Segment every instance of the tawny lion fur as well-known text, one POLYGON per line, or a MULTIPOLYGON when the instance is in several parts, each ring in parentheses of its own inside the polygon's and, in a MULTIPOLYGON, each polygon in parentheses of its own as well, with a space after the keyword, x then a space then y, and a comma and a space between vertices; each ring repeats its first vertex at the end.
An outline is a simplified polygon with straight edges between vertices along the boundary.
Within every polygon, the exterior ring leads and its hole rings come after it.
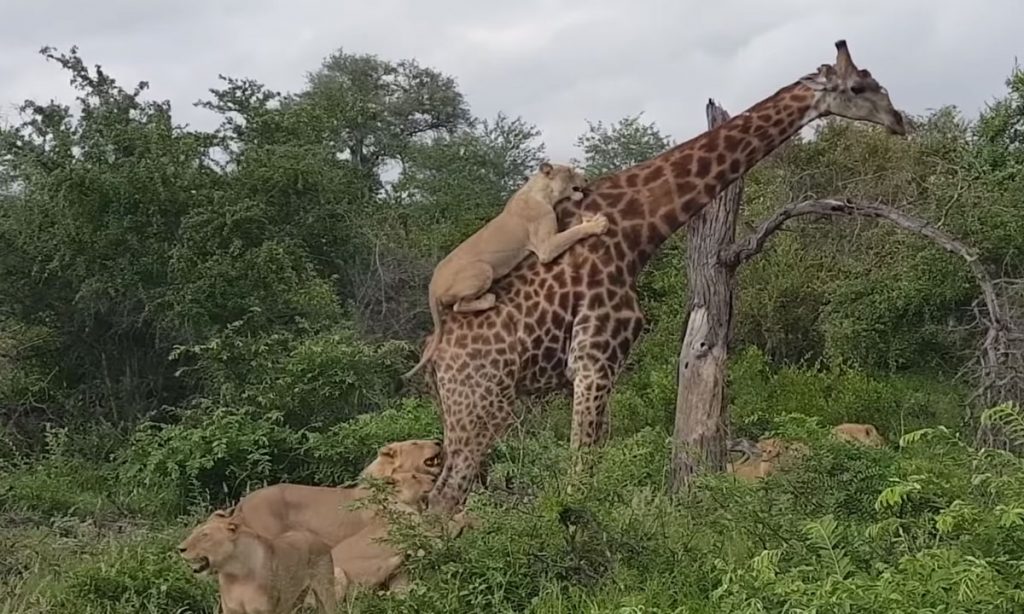
MULTIPOLYGON (((727 463, 727 472, 745 480, 752 480, 764 477, 777 471, 779 464, 798 457, 807 452, 807 446, 798 442, 790 442, 775 438, 766 438, 756 444, 759 454, 748 456, 738 463, 727 463)), ((839 440, 876 448, 884 447, 887 441, 878 431, 876 427, 870 424, 844 423, 834 427, 831 432, 839 440)))
MULTIPOLYGON (((281 483, 256 490, 243 497, 230 513, 233 519, 264 536, 275 537, 291 530, 307 530, 331 547, 362 532, 366 527, 382 520, 373 505, 353 505, 371 495, 372 489, 363 485, 348 487, 324 487, 285 483, 281 483)), ((395 487, 392 497, 398 504, 415 508, 433 486, 434 477, 419 473, 397 473, 383 479, 395 487)))
MULTIPOLYGON (((378 508, 366 505, 353 508, 352 504, 370 495, 373 490, 363 485, 340 488, 309 486, 283 483, 259 489, 250 493, 231 509, 214 511, 206 522, 233 521, 256 533, 272 538, 293 531, 305 531, 330 547, 336 597, 342 599, 350 585, 396 587, 405 582, 404 574, 398 573, 405 556, 383 540, 388 534, 389 524, 378 508)), ((389 503, 400 511, 410 513, 422 511, 425 497, 433 486, 443 461, 442 445, 434 440, 410 440, 388 444, 380 448, 376 457, 360 474, 361 478, 381 479, 392 487, 389 503)), ((452 527, 456 532, 473 523, 461 513, 453 520, 452 527)))
POLYGON ((196 573, 216 574, 219 590, 219 607, 221 614, 289 614, 297 609, 308 595, 312 597, 321 614, 334 613, 337 604, 330 547, 307 531, 288 531, 274 538, 268 538, 242 526, 221 512, 215 512, 207 521, 197 526, 178 548, 180 554, 196 573))
POLYGON ((807 446, 798 442, 791 442, 776 438, 765 438, 756 443, 759 454, 746 459, 739 463, 727 463, 727 472, 733 474, 740 479, 749 480, 759 479, 776 472, 782 464, 782 466, 802 456, 808 452, 807 446))
POLYGON ((541 263, 549 263, 578 241, 593 235, 604 234, 609 224, 604 215, 585 217, 581 223, 559 234, 554 204, 566 197, 576 201, 582 200, 585 181, 582 173, 570 166, 549 164, 545 162, 509 200, 501 212, 447 255, 435 268, 429 285, 428 300, 435 332, 428 342, 419 363, 402 377, 407 379, 431 359, 442 337, 442 308, 450 306, 457 312, 484 311, 494 306, 496 297, 488 291, 494 281, 505 275, 532 252, 541 263))
POLYGON ((444 460, 441 442, 437 440, 420 439, 390 443, 380 448, 376 457, 371 463, 364 468, 360 474, 360 478, 376 478, 381 479, 389 477, 397 473, 424 473, 436 478, 440 473, 444 460))
POLYGON ((834 436, 840 440, 861 444, 870 447, 880 448, 885 446, 886 442, 885 438, 880 434, 875 426, 870 424, 844 423, 836 426, 832 430, 834 436))

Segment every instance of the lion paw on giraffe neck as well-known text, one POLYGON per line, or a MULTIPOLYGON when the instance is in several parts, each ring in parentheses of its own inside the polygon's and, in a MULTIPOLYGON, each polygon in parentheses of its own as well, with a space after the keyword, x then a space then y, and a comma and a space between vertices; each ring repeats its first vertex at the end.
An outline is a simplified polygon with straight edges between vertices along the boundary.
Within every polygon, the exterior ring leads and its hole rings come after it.
POLYGON ((427 372, 442 408, 445 457, 443 470, 428 498, 431 510, 450 514, 462 505, 486 456, 514 422, 514 407, 517 397, 559 389, 572 390, 571 448, 602 444, 610 432, 608 401, 613 386, 645 323, 636 294, 636 277, 662 243, 746 171, 813 120, 831 115, 877 124, 898 135, 906 135, 903 118, 893 106, 885 89, 866 71, 853 64, 845 40, 836 41, 836 63, 822 65, 719 126, 646 161, 592 182, 584 200, 557 206, 560 229, 574 226, 585 216, 604 215, 610 224, 604 234, 582 239, 547 265, 529 257, 493 283, 494 307, 475 313, 447 313, 444 336, 435 346, 427 372))

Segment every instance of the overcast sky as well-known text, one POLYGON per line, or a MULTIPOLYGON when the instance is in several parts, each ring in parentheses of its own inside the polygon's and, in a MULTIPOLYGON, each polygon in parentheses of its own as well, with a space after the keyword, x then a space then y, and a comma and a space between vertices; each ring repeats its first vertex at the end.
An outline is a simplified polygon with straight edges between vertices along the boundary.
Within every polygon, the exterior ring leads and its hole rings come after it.
POLYGON ((611 121, 639 112, 680 141, 703 130, 703 103, 713 96, 734 114, 834 57, 833 41, 846 37, 855 61, 887 87, 896 106, 915 113, 953 103, 970 116, 1002 92, 1016 55, 1024 55, 1024 0, 517 0, 0 0, 0 114, 10 119, 15 105, 27 98, 71 100, 65 73, 36 53, 45 44, 64 50, 76 43, 88 64, 99 63, 125 85, 148 79, 153 97, 172 100, 177 120, 208 129, 215 123, 212 115, 190 105, 218 84, 217 74, 254 78, 279 91, 300 90, 306 74, 337 48, 394 59, 412 58, 456 77, 476 116, 492 117, 499 111, 522 116, 541 128, 550 158, 561 161, 577 153, 573 142, 589 120, 611 121))

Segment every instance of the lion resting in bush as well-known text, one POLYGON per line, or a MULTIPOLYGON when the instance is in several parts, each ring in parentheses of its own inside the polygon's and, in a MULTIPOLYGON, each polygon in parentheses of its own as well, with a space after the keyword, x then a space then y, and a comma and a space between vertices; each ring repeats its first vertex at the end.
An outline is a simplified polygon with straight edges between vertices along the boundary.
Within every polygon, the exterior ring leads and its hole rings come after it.
MULTIPOLYGON (((394 587, 405 579, 396 576, 405 556, 389 544, 379 541, 388 536, 389 522, 373 505, 352 506, 369 496, 373 490, 363 485, 344 487, 322 487, 283 483, 255 490, 244 497, 231 510, 214 514, 229 515, 244 526, 264 536, 274 537, 292 530, 306 530, 331 547, 339 598, 350 584, 394 587)), ((426 496, 433 486, 443 461, 440 443, 432 440, 411 440, 384 445, 375 459, 360 473, 361 477, 379 479, 391 486, 390 504, 402 512, 415 513, 422 511, 426 496)), ((452 528, 457 532, 470 523, 461 513, 453 521, 452 528)))
POLYGON ((754 480, 775 473, 779 468, 809 452, 807 446, 801 443, 786 441, 779 438, 767 438, 756 442, 756 453, 748 456, 738 463, 727 463, 726 471, 741 479, 754 480))
POLYGON ((886 446, 886 441, 883 436, 879 433, 876 427, 870 424, 843 423, 833 428, 832 431, 833 435, 840 440, 861 444, 869 447, 880 448, 886 446))
MULTIPOLYGON (((752 480, 764 477, 777 471, 780 465, 805 454, 808 450, 804 444, 786 441, 778 438, 761 439, 755 445, 746 440, 733 440, 730 444, 730 451, 744 452, 744 457, 739 463, 727 463, 727 472, 745 480, 752 480)), ((831 433, 840 440, 875 448, 885 447, 885 440, 875 427, 870 424, 843 423, 833 428, 831 433)))
MULTIPOLYGON (((324 487, 287 483, 281 483, 255 490, 244 497, 229 513, 245 526, 267 537, 274 537, 291 530, 301 529, 308 531, 332 547, 340 542, 361 532, 378 518, 378 510, 368 505, 353 507, 355 503, 369 496, 373 491, 366 486, 338 487, 324 487)), ((391 474, 381 480, 394 487, 393 499, 401 506, 416 509, 433 486, 434 478, 425 474, 409 472, 391 474)))
POLYGON ((332 614, 337 606, 330 547, 307 531, 291 530, 271 539, 243 526, 222 512, 215 512, 208 520, 196 527, 178 547, 179 554, 195 572, 216 574, 219 590, 219 609, 222 614, 288 614, 295 611, 310 595, 322 614, 332 614))

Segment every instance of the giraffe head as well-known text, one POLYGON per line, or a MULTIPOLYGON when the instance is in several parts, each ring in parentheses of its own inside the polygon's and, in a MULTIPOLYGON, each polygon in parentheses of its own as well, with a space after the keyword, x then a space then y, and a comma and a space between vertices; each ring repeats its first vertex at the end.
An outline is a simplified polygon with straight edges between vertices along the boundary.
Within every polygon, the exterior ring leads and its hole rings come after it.
POLYGON ((814 110, 819 117, 832 115, 879 124, 894 134, 905 135, 906 131, 902 115, 893 107, 886 89, 878 83, 866 69, 859 69, 853 62, 845 40, 840 40, 835 43, 837 51, 837 59, 834 65, 823 64, 817 71, 804 77, 800 82, 815 91, 814 110))
POLYGON ((583 200, 586 181, 583 173, 571 166, 542 162, 538 171, 530 181, 533 189, 541 191, 546 199, 552 203, 568 198, 574 201, 583 200))

